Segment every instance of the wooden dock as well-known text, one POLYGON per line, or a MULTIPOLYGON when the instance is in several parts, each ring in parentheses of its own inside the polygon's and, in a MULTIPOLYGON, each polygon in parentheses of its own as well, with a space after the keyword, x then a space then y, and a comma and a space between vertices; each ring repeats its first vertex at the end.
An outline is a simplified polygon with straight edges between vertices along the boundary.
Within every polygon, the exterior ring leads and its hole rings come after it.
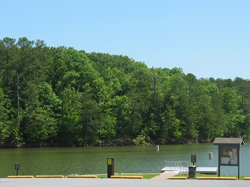
MULTIPOLYGON (((162 174, 164 172, 176 172, 181 173, 183 174, 188 173, 188 167, 165 167, 161 169, 162 174)), ((218 168, 216 167, 197 167, 196 169, 197 173, 206 174, 217 174, 218 170, 218 168)))

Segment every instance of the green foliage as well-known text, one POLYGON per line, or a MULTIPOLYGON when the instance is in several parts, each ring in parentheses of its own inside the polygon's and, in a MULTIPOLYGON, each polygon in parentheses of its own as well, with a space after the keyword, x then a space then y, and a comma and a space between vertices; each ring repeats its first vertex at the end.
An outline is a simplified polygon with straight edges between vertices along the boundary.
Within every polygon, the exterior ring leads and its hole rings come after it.
POLYGON ((154 68, 149 68, 143 63, 137 62, 126 56, 97 53, 88 53, 65 47, 47 47, 43 40, 30 41, 25 36, 17 40, 7 37, 0 40, 0 143, 8 145, 23 142, 30 145, 35 144, 47 143, 52 145, 69 146, 82 146, 106 144, 138 144, 155 143, 160 144, 198 142, 205 142, 212 141, 216 137, 250 137, 250 81, 237 77, 233 80, 229 79, 198 79, 192 74, 185 75, 181 68, 166 69, 154 68))

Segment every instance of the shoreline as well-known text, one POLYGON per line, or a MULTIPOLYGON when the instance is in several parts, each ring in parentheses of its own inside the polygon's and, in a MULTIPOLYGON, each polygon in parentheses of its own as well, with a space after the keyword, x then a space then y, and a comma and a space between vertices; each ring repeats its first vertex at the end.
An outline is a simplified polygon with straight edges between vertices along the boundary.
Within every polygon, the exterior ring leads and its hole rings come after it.
POLYGON ((73 145, 69 146, 70 145, 55 145, 42 143, 38 144, 27 145, 25 142, 21 143, 11 144, 5 145, 7 144, 2 144, 1 143, 0 148, 6 148, 4 149, 13 148, 51 148, 49 147, 54 148, 78 147, 119 147, 140 146, 155 146, 160 145, 158 146, 169 145, 183 145, 198 144, 202 144, 211 143, 214 141, 210 141, 206 142, 194 142, 180 143, 162 144, 145 143, 143 144, 117 144, 99 145, 81 146, 77 146, 73 145))

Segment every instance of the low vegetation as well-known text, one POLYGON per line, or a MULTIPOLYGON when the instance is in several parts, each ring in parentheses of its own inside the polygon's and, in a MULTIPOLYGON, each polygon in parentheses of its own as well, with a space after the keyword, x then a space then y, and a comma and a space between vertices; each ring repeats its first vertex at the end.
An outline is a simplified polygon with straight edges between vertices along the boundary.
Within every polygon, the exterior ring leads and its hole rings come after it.
MULTIPOLYGON (((143 179, 150 179, 159 175, 161 174, 142 173, 125 173, 127 174, 121 173, 115 173, 115 175, 122 176, 126 175, 127 176, 143 176, 143 179)), ((96 176, 99 178, 107 178, 107 174, 100 174, 96 176)))

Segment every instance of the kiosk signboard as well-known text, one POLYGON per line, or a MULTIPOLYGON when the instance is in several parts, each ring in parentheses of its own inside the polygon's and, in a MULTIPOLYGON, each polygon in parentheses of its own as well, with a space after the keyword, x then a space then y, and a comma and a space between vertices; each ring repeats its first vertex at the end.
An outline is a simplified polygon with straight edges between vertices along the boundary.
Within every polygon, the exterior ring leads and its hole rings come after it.
POLYGON ((239 162, 239 146, 222 145, 220 147, 220 154, 219 152, 220 158, 220 165, 223 166, 238 166, 239 162))

